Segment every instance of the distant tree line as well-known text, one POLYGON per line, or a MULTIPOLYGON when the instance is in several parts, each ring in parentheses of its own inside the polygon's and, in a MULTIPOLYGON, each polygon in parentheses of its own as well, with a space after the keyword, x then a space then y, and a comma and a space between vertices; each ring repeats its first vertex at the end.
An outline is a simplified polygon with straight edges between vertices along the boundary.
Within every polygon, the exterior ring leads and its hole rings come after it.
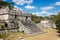
POLYGON ((40 23, 40 22, 43 18, 44 17, 38 16, 31 14, 31 20, 35 22, 36 23, 40 23))

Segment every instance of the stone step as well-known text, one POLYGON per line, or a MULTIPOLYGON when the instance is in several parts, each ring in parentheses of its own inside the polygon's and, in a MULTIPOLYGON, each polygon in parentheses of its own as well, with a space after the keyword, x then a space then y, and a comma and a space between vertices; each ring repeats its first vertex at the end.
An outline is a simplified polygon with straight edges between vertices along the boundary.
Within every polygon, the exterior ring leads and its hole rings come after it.
POLYGON ((42 32, 43 31, 34 24, 35 23, 29 22, 22 22, 22 23, 25 27, 29 29, 31 34, 42 32))

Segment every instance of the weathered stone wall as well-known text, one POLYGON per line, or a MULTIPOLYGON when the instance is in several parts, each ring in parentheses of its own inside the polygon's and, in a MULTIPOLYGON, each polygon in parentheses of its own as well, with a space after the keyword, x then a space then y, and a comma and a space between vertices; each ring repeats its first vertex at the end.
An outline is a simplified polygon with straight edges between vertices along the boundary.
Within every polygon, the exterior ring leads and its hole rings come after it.
POLYGON ((38 23, 37 26, 43 29, 51 29, 56 28, 56 25, 53 23, 54 24, 50 23, 38 23))
POLYGON ((25 33, 38 33, 38 32, 41 32, 41 30, 37 26, 31 22, 31 17, 27 13, 25 14, 25 12, 20 12, 20 11, 12 10, 12 11, 9 11, 7 15, 4 16, 4 18, 8 26, 9 26, 4 28, 4 30, 1 31, 0 32, 2 32, 2 33, 4 32, 4 33, 15 32, 18 31, 18 29, 19 29, 19 31, 24 31, 25 33), (5 17, 7 18, 5 19, 5 17), (23 21, 23 23, 21 21, 23 21), (27 23, 27 22, 29 22, 27 23), (18 14, 19 14, 19 15, 18 14), (8 15, 8 16, 7 16, 8 15), (26 23, 26 24, 25 24, 26 23), (18 28, 19 27, 19 28, 18 28))
POLYGON ((18 29, 12 29, 8 30, 2 30, 1 29, 0 34, 7 34, 11 32, 18 32, 18 29))
POLYGON ((53 24, 51 20, 42 20, 40 24, 42 28, 48 28, 48 29, 52 28, 56 28, 56 25, 54 23, 53 24))
POLYGON ((26 17, 22 16, 20 16, 20 21, 25 21, 26 19, 26 17))

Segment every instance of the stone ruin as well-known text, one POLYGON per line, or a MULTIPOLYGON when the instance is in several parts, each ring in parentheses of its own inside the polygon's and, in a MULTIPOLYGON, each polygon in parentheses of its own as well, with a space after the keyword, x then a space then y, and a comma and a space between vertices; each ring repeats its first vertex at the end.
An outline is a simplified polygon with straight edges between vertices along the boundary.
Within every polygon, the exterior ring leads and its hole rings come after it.
POLYGON ((13 8, 13 10, 9 10, 9 8, 7 6, 4 10, 3 8, 1 9, 0 10, 0 24, 3 24, 5 26, 0 27, 0 34, 5 33, 13 32, 22 31, 20 32, 24 31, 22 32, 29 34, 34 34, 41 33, 43 31, 41 29, 37 27, 35 23, 31 21, 31 15, 25 12, 23 12, 16 8, 13 8), (4 11, 4 12, 3 13, 3 11, 4 11))
POLYGON ((40 25, 40 28, 44 29, 42 30, 47 29, 56 29, 56 25, 53 21, 52 23, 52 20, 44 19, 45 20, 41 20, 41 22, 37 24, 38 28, 40 25))
POLYGON ((56 28, 56 24, 51 21, 53 20, 49 20, 45 19, 46 20, 41 20, 41 23, 40 24, 42 28, 47 29, 45 28, 50 29, 56 28))

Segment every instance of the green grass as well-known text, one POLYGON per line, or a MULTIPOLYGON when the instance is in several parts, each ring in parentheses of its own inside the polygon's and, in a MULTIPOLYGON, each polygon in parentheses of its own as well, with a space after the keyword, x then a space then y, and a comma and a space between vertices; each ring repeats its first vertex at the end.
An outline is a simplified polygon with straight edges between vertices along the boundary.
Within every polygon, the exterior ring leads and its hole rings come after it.
POLYGON ((0 38, 4 38, 3 39, 7 37, 8 37, 9 34, 0 34, 0 38))

